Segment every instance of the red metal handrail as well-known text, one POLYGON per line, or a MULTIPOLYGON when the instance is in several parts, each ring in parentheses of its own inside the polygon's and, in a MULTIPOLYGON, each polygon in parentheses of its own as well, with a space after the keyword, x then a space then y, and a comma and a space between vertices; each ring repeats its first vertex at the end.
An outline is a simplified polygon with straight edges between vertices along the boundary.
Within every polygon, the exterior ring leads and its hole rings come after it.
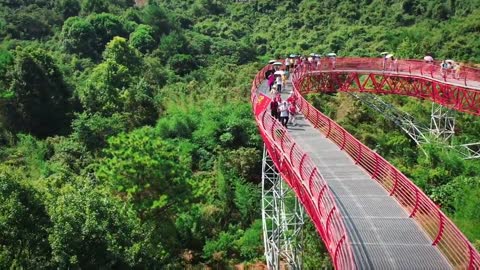
POLYGON ((310 69, 325 70, 344 70, 367 71, 373 71, 389 73, 406 73, 416 75, 416 74, 429 77, 434 79, 441 80, 451 83, 479 88, 480 88, 480 69, 463 65, 458 72, 453 69, 441 69, 441 61, 437 61, 429 63, 419 60, 399 60, 395 63, 389 59, 385 63, 385 68, 383 68, 384 62, 383 58, 336 58, 334 67, 330 58, 325 58, 320 61, 320 65, 305 63, 302 65, 310 69))
POLYGON ((351 245, 346 230, 332 194, 327 184, 313 162, 308 155, 303 152, 295 143, 293 139, 285 128, 275 119, 268 114, 267 110, 257 111, 261 109, 258 105, 259 96, 258 89, 260 85, 264 80, 264 73, 269 67, 267 66, 258 72, 252 84, 251 99, 256 117, 255 118, 267 150, 275 165, 282 176, 295 192, 305 208, 323 241, 332 259, 334 265, 336 269, 355 269, 355 267, 351 245))
MULTIPOLYGON (((349 154, 351 158, 385 188, 421 226, 432 241, 432 244, 438 247, 454 268, 459 269, 480 269, 480 256, 478 252, 468 240, 454 224, 439 208, 433 201, 410 180, 386 160, 363 144, 335 122, 308 103, 301 94, 307 92, 302 89, 302 80, 313 71, 324 72, 332 72, 333 66, 322 66, 315 68, 304 66, 296 69, 292 75, 293 88, 298 97, 299 108, 309 121, 344 151, 349 154)), ((384 72, 378 68, 382 66, 382 60, 366 59, 341 58, 336 60, 335 70, 343 69, 362 70, 366 71, 371 70, 377 73, 384 72)), ((421 72, 425 67, 425 63, 416 61, 399 61, 399 72, 409 72, 413 74, 422 76, 421 72)), ((476 85, 480 81, 479 70, 467 69, 464 74, 469 77, 470 86, 476 85)), ((438 78, 438 70, 430 70, 425 76, 438 78)), ((448 79, 446 83, 456 83, 458 79, 448 79)), ((423 77, 414 76, 414 80, 421 80, 423 77)))

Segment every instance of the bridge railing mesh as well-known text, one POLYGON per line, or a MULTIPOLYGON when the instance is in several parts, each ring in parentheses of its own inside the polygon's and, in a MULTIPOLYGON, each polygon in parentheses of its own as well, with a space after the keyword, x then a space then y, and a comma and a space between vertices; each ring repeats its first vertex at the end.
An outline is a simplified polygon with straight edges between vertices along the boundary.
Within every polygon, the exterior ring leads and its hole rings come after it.
MULTIPOLYGON (((304 84, 302 80, 308 76, 312 69, 307 66, 303 66, 296 69, 292 75, 294 90, 298 98, 298 106, 307 119, 328 138, 349 154, 351 158, 385 188, 385 190, 399 202, 409 214, 411 218, 414 218, 423 229, 431 240, 433 245, 437 246, 455 269, 480 269, 480 256, 478 252, 469 241, 455 225, 428 196, 396 168, 378 154, 370 149, 354 137, 343 128, 307 102, 301 94, 305 92, 301 88, 304 84)), ((344 69, 349 68, 356 70, 356 65, 360 65, 360 69, 369 70, 374 70, 375 65, 382 67, 382 61, 355 59, 338 59, 336 69, 340 66, 344 69)), ((417 68, 421 68, 419 63, 417 68)), ((317 71, 322 69, 318 67, 317 71)))
MULTIPOLYGON (((303 152, 286 130, 281 124, 267 112, 264 107, 259 106, 260 101, 258 88, 264 80, 264 73, 270 67, 266 66, 260 71, 255 78, 252 85, 251 100, 259 129, 268 152, 278 170, 289 185, 295 192, 297 196, 302 203, 321 237, 332 259, 332 261, 336 269, 355 269, 352 251, 346 230, 332 194, 321 174, 307 154, 303 152)), ((262 99, 267 97, 262 95, 262 99)))
POLYGON ((480 69, 468 66, 462 66, 458 71, 454 68, 441 68, 441 61, 428 62, 417 60, 398 60, 395 62, 391 60, 380 58, 321 58, 319 66, 315 62, 310 64, 306 61, 304 66, 310 66, 313 68, 321 70, 336 70, 334 69, 361 71, 379 71, 387 73, 393 72, 398 73, 414 75, 419 75, 446 82, 459 85, 470 86, 480 88, 480 69))

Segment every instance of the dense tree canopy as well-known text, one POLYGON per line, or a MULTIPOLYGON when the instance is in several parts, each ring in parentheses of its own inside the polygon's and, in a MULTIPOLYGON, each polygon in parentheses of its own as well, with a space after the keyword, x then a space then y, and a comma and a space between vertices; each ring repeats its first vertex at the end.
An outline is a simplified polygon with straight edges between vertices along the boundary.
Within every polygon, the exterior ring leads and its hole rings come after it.
POLYGON ((76 53, 82 56, 86 56, 95 57, 95 49, 97 37, 94 29, 92 25, 84 19, 79 17, 71 17, 65 21, 62 30, 61 36, 62 40, 62 44, 67 53, 76 53))
POLYGON ((4 105, 0 110, 6 126, 13 130, 17 131, 30 132, 40 136, 44 136, 62 133, 68 124, 69 114, 71 110, 71 100, 72 93, 65 81, 62 74, 51 55, 42 49, 30 48, 20 49, 15 51, 15 62, 10 71, 7 79, 10 83, 9 90, 13 95, 4 105))

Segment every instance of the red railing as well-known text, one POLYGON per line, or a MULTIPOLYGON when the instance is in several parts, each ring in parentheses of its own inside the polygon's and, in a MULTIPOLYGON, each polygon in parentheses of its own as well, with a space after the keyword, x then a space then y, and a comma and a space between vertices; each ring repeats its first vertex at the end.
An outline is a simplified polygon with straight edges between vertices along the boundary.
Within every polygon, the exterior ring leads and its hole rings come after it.
POLYGON ((395 63, 390 60, 385 61, 381 58, 336 58, 334 61, 333 58, 324 58, 320 61, 320 65, 316 65, 315 63, 309 64, 306 61, 303 66, 312 69, 325 71, 334 70, 373 71, 377 73, 396 73, 422 76, 452 84, 472 87, 480 90, 480 69, 467 66, 462 66, 458 72, 453 69, 441 69, 441 62, 437 61, 430 63, 418 60, 399 60, 395 63))
MULTIPOLYGON (((432 244, 439 248, 455 269, 480 269, 480 256, 478 252, 454 224, 419 188, 397 169, 386 160, 363 144, 335 122, 310 105, 300 93, 302 93, 302 78, 308 74, 312 68, 302 68, 295 69, 292 75, 294 90, 299 98, 298 103, 300 109, 307 119, 328 138, 350 155, 353 160, 367 172, 389 192, 421 226, 432 241, 432 244)), ((378 69, 378 65, 382 66, 382 60, 360 59, 337 59, 335 69, 372 70, 376 67, 376 72, 384 72, 378 69)), ((406 61, 398 69, 404 71, 407 66, 410 71, 417 74, 426 64, 413 61, 406 61)), ((333 72, 330 65, 324 72, 333 72)), ((431 71, 430 76, 438 75, 437 71, 431 71)), ((475 74, 480 74, 478 69, 475 74)))
POLYGON ((310 216, 330 255, 333 263, 336 269, 355 269, 352 251, 346 230, 335 202, 334 198, 321 174, 307 154, 298 147, 285 128, 265 111, 257 111, 261 108, 258 105, 259 96, 258 89, 260 85, 264 80, 264 73, 268 67, 264 67, 256 76, 252 86, 251 99, 255 113, 257 122, 260 132, 269 154, 282 176, 292 188, 310 216))

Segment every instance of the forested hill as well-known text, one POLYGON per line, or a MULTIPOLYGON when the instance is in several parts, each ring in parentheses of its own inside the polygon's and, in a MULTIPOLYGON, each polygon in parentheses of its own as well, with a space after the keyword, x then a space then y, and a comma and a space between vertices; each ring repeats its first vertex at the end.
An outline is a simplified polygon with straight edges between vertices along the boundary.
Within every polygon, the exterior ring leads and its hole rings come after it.
MULTIPOLYGON (((463 62, 480 63, 480 2, 476 0, 406 0, 402 1, 372 0, 291 0, 238 2, 223 0, 159 0, 137 6, 133 0, 0 0, 0 269, 94 269, 99 268, 178 269, 186 266, 206 264, 220 268, 236 263, 261 261, 263 252, 260 215, 260 167, 262 144, 252 117, 248 96, 252 77, 267 60, 291 53, 334 52, 341 56, 377 56, 382 51, 391 51, 401 58, 419 58, 428 53, 437 58, 452 58, 463 62)), ((480 239, 478 211, 480 187, 476 162, 468 163, 447 153, 436 155, 433 149, 429 159, 419 155, 408 139, 382 120, 340 96, 310 97, 370 145, 377 148, 410 175, 417 176, 420 185, 443 206, 473 241, 480 239), (379 133, 371 130, 372 126, 386 128, 379 133)), ((317 269, 330 265, 315 231, 308 224, 303 257, 306 269, 317 269)), ((471 122, 469 139, 476 138, 476 118, 465 118, 471 122)), ((422 111, 407 100, 401 100, 400 104, 422 111)))

